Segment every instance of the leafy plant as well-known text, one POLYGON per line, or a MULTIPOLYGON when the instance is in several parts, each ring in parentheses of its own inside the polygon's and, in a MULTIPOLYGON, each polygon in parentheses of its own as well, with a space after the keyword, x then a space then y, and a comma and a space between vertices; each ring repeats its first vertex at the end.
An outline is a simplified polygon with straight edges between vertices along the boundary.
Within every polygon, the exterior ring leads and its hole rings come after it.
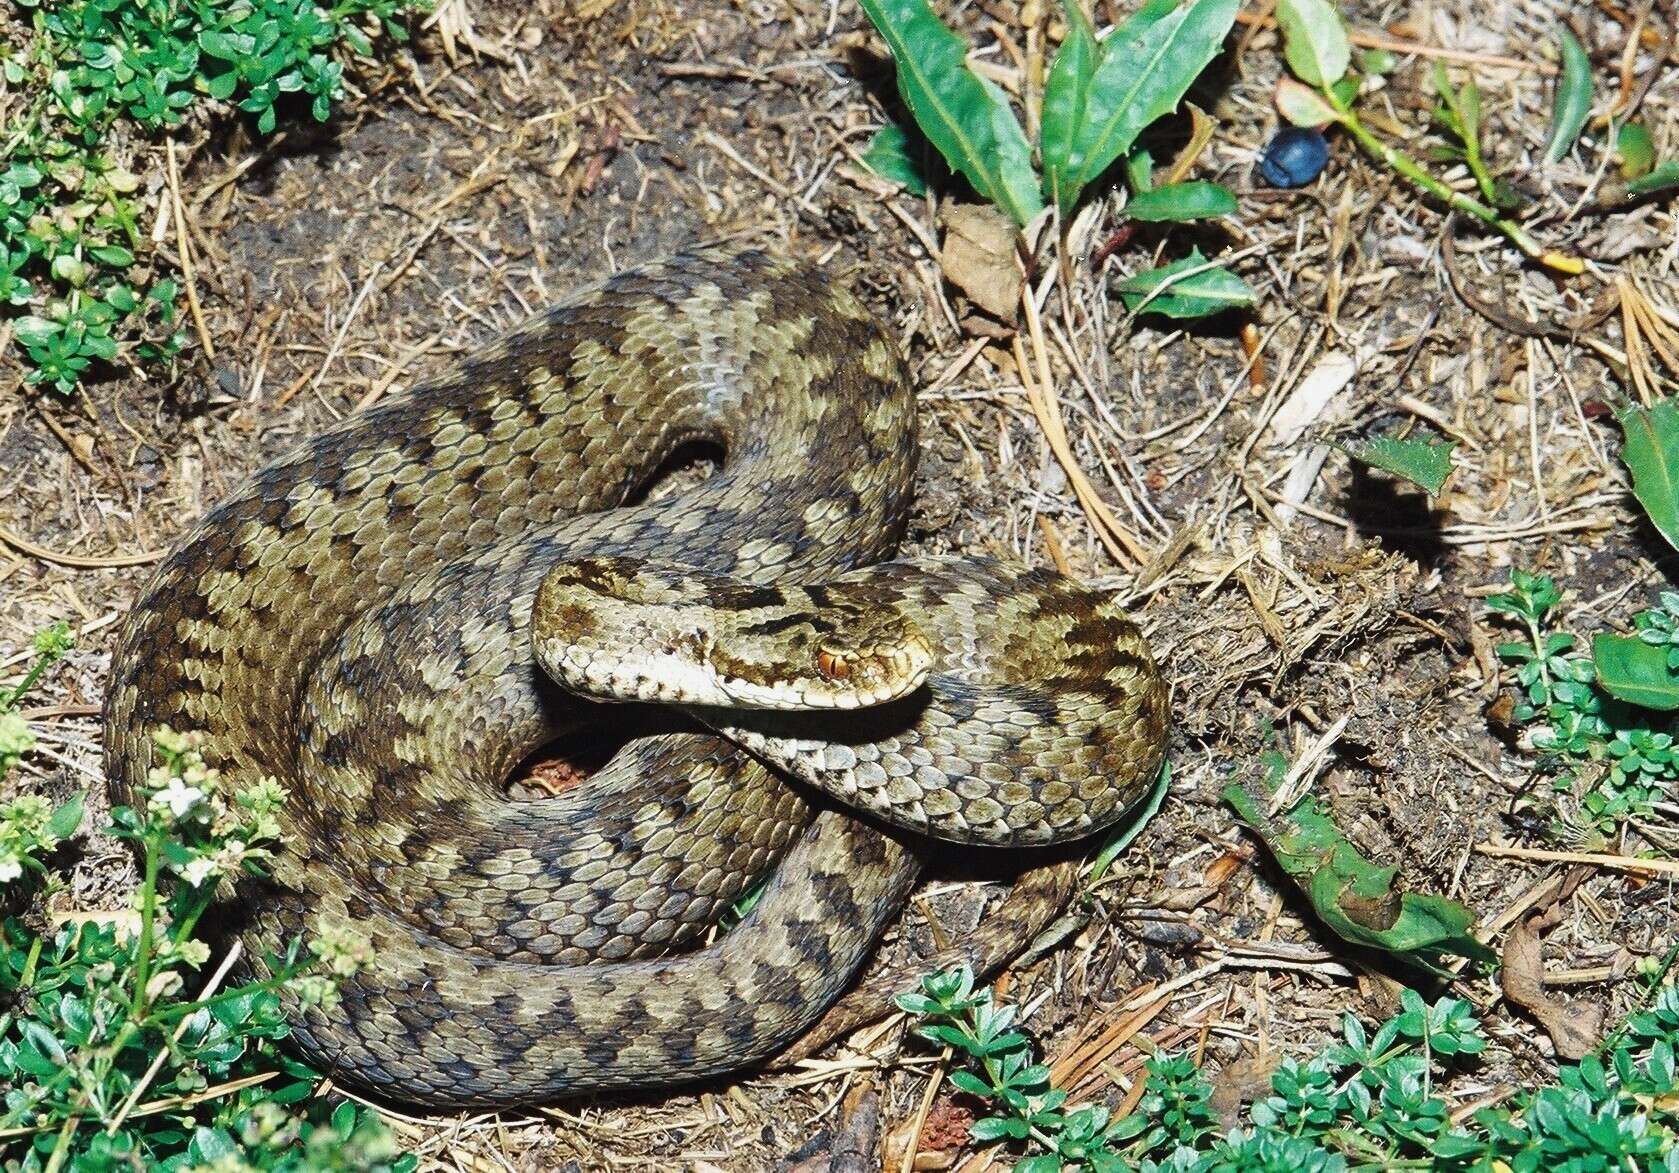
POLYGON ((1472 81, 1460 89, 1451 85, 1442 66, 1435 69, 1435 85, 1442 101, 1435 118, 1457 142, 1448 148, 1448 156, 1462 158, 1476 179, 1482 200, 1455 190, 1404 151, 1375 135, 1354 109, 1363 80, 1351 67, 1351 46, 1344 23, 1330 0, 1280 0, 1277 11, 1284 38, 1284 53, 1293 76, 1280 80, 1274 101, 1282 116, 1299 126, 1322 127, 1333 124, 1345 130, 1371 156, 1453 210, 1469 215, 1502 233, 1526 255, 1555 270, 1572 274, 1584 271, 1580 259, 1545 249, 1502 209, 1511 202, 1508 190, 1490 175, 1481 156, 1480 96, 1472 81))
MULTIPOLYGON (((289 1032, 281 995, 309 1004, 331 1004, 338 981, 366 962, 368 945, 346 935, 328 936, 266 959, 266 978, 222 989, 225 965, 206 981, 198 977, 212 954, 195 933, 221 882, 242 873, 261 874, 262 862, 278 846, 276 813, 286 795, 271 779, 237 790, 201 757, 197 738, 163 729, 154 738, 159 761, 148 776, 140 808, 115 807, 109 832, 136 845, 143 876, 132 913, 105 922, 75 919, 46 934, 16 917, 0 926, 0 1067, 0 1154, 9 1170, 183 1169, 366 1170, 405 1173, 413 1168, 377 1115, 347 1103, 335 1107, 311 1095, 318 1076, 274 1047, 289 1032)), ((45 871, 44 859, 82 820, 79 798, 50 812, 44 800, 26 795, 0 809, 0 845, 8 878, 45 871)))
POLYGON ((1050 1084, 1050 1069, 1035 1061, 1025 1032, 1016 1029, 1013 1007, 995 1007, 988 991, 973 991, 971 974, 960 970, 924 976, 919 992, 899 996, 898 1006, 922 1019, 917 1034, 951 1050, 961 1064, 949 1081, 984 1107, 969 1131, 974 1144, 1007 1146, 1016 1153, 1015 1173, 1091 1170, 1095 1173, 1219 1173, 1416 1169, 1510 1171, 1643 1169, 1679 1173, 1673 1105, 1679 1088, 1673 1052, 1679 1040, 1679 992, 1669 985, 1656 992, 1650 1009, 1631 1016, 1604 1051, 1560 1072, 1557 1084, 1519 1090, 1511 1099, 1461 1118, 1439 1088, 1486 1047, 1486 1037, 1467 1003, 1445 996, 1431 1004, 1411 989, 1402 992, 1400 1012, 1371 1032, 1350 1013, 1342 1018, 1340 1038, 1304 1061, 1286 1058, 1271 1075, 1269 1093, 1250 1105, 1237 1126, 1222 1132, 1211 1106, 1212 1084, 1185 1054, 1151 1057, 1143 1094, 1131 1114, 1117 1118, 1103 1104, 1067 1108, 1067 1092, 1050 1084))
MULTIPOLYGON (((1206 182, 1153 185, 1151 159, 1135 144, 1146 127, 1175 110, 1197 76, 1216 56, 1240 6, 1235 0, 1151 0, 1102 37, 1076 0, 1064 0, 1066 34, 1043 83, 1037 154, 1002 89, 966 65, 967 43, 939 19, 926 0, 860 0, 895 59, 899 91, 917 126, 954 172, 962 174, 977 193, 1023 226, 1051 203, 1067 216, 1104 175, 1115 169, 1126 175, 1133 196, 1126 212, 1135 220, 1166 223, 1228 215, 1237 205, 1228 189, 1206 182)), ((1254 296, 1240 278, 1197 254, 1130 278, 1119 291, 1129 306, 1175 317, 1197 317, 1251 302, 1254 296)), ((905 129, 889 124, 875 139, 864 158, 876 172, 924 192, 927 177, 916 168, 905 129)))
POLYGON ((1597 636, 1590 655, 1583 653, 1575 634, 1551 629, 1552 615, 1563 595, 1551 577, 1513 569, 1510 591, 1488 597, 1487 607, 1518 622, 1526 629, 1526 640, 1495 645, 1499 658, 1514 667, 1520 698, 1513 711, 1514 720, 1532 724, 1527 738, 1553 776, 1552 791, 1578 804, 1578 814, 1558 818, 1556 831, 1609 835, 1628 817, 1643 817, 1679 777, 1673 718, 1657 711, 1675 676, 1669 662, 1671 633, 1679 617, 1679 596, 1664 594, 1662 606, 1634 616, 1637 637, 1597 636))
POLYGON ((28 39, 0 47, 5 84, 26 96, 0 147, 0 300, 32 382, 68 393, 99 363, 168 361, 185 341, 175 324, 176 281, 151 253, 138 224, 160 210, 155 198, 141 194, 140 178, 114 162, 108 143, 120 122, 152 135, 175 125, 203 97, 227 101, 251 116, 261 133, 273 131, 284 94, 307 98, 313 117, 324 120, 342 93, 343 57, 371 53, 370 28, 396 39, 406 35, 400 16, 423 7, 414 0, 343 0, 325 7, 308 0, 74 0, 48 5, 18 0, 33 13, 28 39))

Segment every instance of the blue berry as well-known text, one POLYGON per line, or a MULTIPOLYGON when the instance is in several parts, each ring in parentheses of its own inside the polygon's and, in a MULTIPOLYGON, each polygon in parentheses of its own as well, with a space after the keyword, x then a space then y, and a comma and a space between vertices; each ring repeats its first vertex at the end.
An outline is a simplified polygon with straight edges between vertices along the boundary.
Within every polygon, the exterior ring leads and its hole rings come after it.
POLYGON ((1288 126, 1279 130, 1265 149, 1259 164, 1261 174, 1268 183, 1278 188, 1296 188, 1310 183, 1322 173, 1328 161, 1328 144, 1322 133, 1318 129, 1288 126))

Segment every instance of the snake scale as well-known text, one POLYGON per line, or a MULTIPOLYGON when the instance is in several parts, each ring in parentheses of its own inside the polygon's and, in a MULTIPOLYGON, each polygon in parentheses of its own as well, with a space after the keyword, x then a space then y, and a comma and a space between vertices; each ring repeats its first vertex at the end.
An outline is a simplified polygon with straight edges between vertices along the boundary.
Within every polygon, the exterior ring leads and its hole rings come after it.
MULTIPOLYGON (((330 428, 265 467, 193 527, 145 588, 119 640, 105 712, 107 768, 115 800, 132 802, 152 761, 149 735, 160 725, 203 731, 205 755, 230 775, 276 777, 290 792, 269 877, 242 880, 223 917, 253 959, 298 936, 349 925, 372 941, 373 963, 345 982, 337 1009, 295 1008, 295 1046, 333 1078, 400 1101, 443 1107, 505 1104, 694 1081, 761 1061, 805 1032, 853 979, 917 878, 921 839, 829 804, 791 773, 880 818, 970 843, 1045 842, 1083 835, 1114 819, 1152 775, 1164 750, 1166 691, 1139 633, 1107 598, 1044 572, 982 560, 888 561, 906 525, 917 453, 913 390, 897 347, 855 297, 815 269, 753 251, 701 248, 621 273, 542 314, 433 380, 330 428), (536 662, 539 646, 559 656, 617 602, 568 607, 544 576, 668 565, 680 576, 728 576, 724 597, 757 639, 791 639, 802 609, 850 596, 899 612, 931 648, 906 694, 854 712, 786 712, 686 704, 696 723, 627 742, 600 770, 555 798, 516 800, 505 783, 521 760, 568 728, 610 722, 613 711, 559 687, 536 662), (695 441, 722 449, 720 471, 692 488, 647 501, 644 486, 695 441), (762 896, 740 925, 704 944, 718 917, 768 871, 762 896)), ((802 670, 836 678, 863 662, 828 642, 802 670)))

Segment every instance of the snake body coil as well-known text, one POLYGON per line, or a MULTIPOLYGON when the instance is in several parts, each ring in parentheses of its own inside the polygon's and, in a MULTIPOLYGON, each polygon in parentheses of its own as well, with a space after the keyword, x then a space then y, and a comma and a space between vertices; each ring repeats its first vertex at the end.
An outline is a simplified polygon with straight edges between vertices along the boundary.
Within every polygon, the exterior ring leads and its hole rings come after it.
POLYGON ((602 711, 551 683, 535 651, 577 614, 549 615, 536 601, 546 573, 590 559, 649 560, 739 580, 773 605, 775 587, 877 575, 882 598, 940 636, 928 682, 905 697, 856 713, 693 712, 761 756, 893 821, 974 842, 1038 842, 1083 834, 1113 819, 1158 764, 1166 726, 1165 690, 1134 627, 1098 595, 1012 565, 938 560, 857 571, 891 555, 908 510, 916 451, 913 395, 897 349, 855 298, 809 270, 756 254, 701 250, 621 274, 521 327, 440 378, 335 427, 266 467, 195 526, 144 591, 119 643, 105 712, 107 767, 116 800, 134 802, 159 725, 203 731, 205 755, 230 775, 275 776, 290 792, 270 879, 243 881, 227 917, 254 959, 299 935, 348 926, 372 939, 374 964, 347 981, 338 1010, 298 1009, 294 1041, 332 1076, 398 1099, 434 1105, 499 1104, 695 1080, 764 1059, 801 1033, 851 980, 918 874, 913 844, 833 810, 814 814, 802 791, 715 735, 677 732, 632 741, 585 782, 552 800, 511 800, 504 780, 533 749, 602 711), (722 448, 722 470, 699 486, 650 503, 635 495, 676 451, 697 440, 722 448), (681 952, 779 858, 763 896, 743 923, 708 946, 681 952))

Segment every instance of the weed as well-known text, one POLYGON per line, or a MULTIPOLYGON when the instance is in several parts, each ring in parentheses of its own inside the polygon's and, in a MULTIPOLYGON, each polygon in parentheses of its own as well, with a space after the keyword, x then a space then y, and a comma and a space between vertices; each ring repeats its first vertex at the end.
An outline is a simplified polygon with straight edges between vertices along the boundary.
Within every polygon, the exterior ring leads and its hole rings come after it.
MULTIPOLYGON (((163 729, 154 737, 158 761, 145 782, 141 806, 114 808, 109 833, 134 844, 144 875, 132 909, 107 921, 76 919, 42 932, 31 919, 8 918, 0 928, 0 1168, 22 1171, 160 1169, 367 1170, 403 1173, 413 1168, 377 1115, 347 1103, 334 1107, 311 1094, 319 1077, 275 1048, 289 1031, 283 999, 330 1005, 338 982, 368 960, 367 943, 345 936, 325 937, 264 959, 263 977, 225 988, 226 964, 200 979, 212 952, 196 930, 222 884, 241 874, 261 874, 263 862, 279 846, 276 813, 287 796, 271 779, 238 788, 203 761, 197 737, 163 729)), ((55 808, 38 796, 25 795, 0 806, 0 879, 11 884, 27 876, 58 882, 51 858, 77 831, 84 815, 80 796, 55 808)), ((38 659, 18 686, 0 693, 0 777, 34 742, 15 705, 70 643, 60 626, 37 637, 38 659)))
MULTIPOLYGON (((1003 91, 967 66, 967 43, 936 16, 926 0, 862 0, 862 6, 896 60, 898 88, 919 130, 953 170, 964 176, 975 192, 1024 226, 1053 203, 1066 218, 1108 173, 1123 173, 1132 195, 1126 210, 1133 219, 1160 222, 1196 220, 1233 213, 1235 197, 1217 183, 1178 182, 1179 174, 1156 186, 1152 157, 1136 143, 1146 128, 1175 109, 1194 81, 1219 52, 1239 8, 1233 0, 1151 0, 1101 38, 1077 0, 1063 0, 1066 34, 1038 92, 1025 103, 1041 109, 1036 145, 1032 144, 1003 91)), ((1240 278, 1194 252, 1176 262, 1129 277, 1119 290, 1129 310, 1189 319, 1252 303, 1253 293, 1240 278)), ((891 124, 878 135, 864 158, 875 171, 918 192, 928 186, 912 137, 891 124)))
MULTIPOLYGON (((1607 838, 1629 818, 1645 818, 1679 776, 1679 748, 1675 748, 1673 719, 1650 708, 1625 701, 1605 690, 1600 679, 1601 657, 1581 651, 1578 636, 1553 627, 1553 617, 1563 593, 1551 577, 1518 569, 1511 571, 1511 590, 1488 597, 1488 608, 1522 624, 1527 639, 1497 644, 1495 651, 1513 670, 1520 697, 1512 717, 1529 725, 1526 742, 1542 755, 1541 766, 1552 775, 1552 791, 1558 803, 1552 830, 1566 838, 1607 838)), ((1637 637, 1622 637, 1653 654, 1668 672, 1671 635, 1679 621, 1679 595, 1664 594, 1662 605, 1634 616, 1637 637)))
POLYGON ((1679 1171, 1672 1097, 1679 1091, 1673 1051, 1679 1039, 1679 989, 1668 985, 1652 992, 1651 1009, 1632 1016, 1600 1054, 1561 1070, 1557 1085, 1519 1090, 1510 1100, 1459 1119, 1439 1087, 1485 1048, 1486 1038, 1467 1003, 1446 996, 1431 1004, 1407 988, 1398 1013, 1372 1033, 1353 1015, 1343 1016, 1341 1038, 1304 1062, 1286 1058, 1271 1076, 1269 1094, 1250 1105, 1238 1126, 1222 1131, 1211 1107, 1213 1086, 1186 1055, 1158 1055, 1150 1060, 1144 1092, 1132 1113, 1118 1118, 1103 1104, 1067 1108, 1067 1092, 1051 1085, 1049 1068, 1033 1061, 1031 1043, 1015 1023, 1013 1007, 994 1005, 988 990, 973 991, 971 972, 959 970, 925 976, 919 992, 899 996, 898 1006, 922 1019, 916 1033, 960 1057, 950 1082, 985 1106, 969 1132, 974 1143, 1007 1145, 1018 1154, 1014 1173, 1100 1172, 1207 1173, 1428 1169, 1521 1173, 1631 1169, 1679 1171))
POLYGON ((0 147, 0 296, 33 383, 69 393, 96 363, 169 361, 184 340, 175 324, 176 279, 149 249, 138 224, 161 209, 155 199, 141 194, 140 178, 115 162, 107 141, 119 121, 154 135, 178 124, 195 103, 206 97, 231 103, 251 117, 262 134, 274 130, 284 94, 298 94, 321 121, 343 92, 343 57, 371 53, 370 28, 397 40, 406 34, 400 16, 421 9, 414 0, 345 0, 325 8, 307 0, 74 0, 49 6, 20 0, 33 14, 31 38, 0 48, 5 84, 26 96, 0 147))

